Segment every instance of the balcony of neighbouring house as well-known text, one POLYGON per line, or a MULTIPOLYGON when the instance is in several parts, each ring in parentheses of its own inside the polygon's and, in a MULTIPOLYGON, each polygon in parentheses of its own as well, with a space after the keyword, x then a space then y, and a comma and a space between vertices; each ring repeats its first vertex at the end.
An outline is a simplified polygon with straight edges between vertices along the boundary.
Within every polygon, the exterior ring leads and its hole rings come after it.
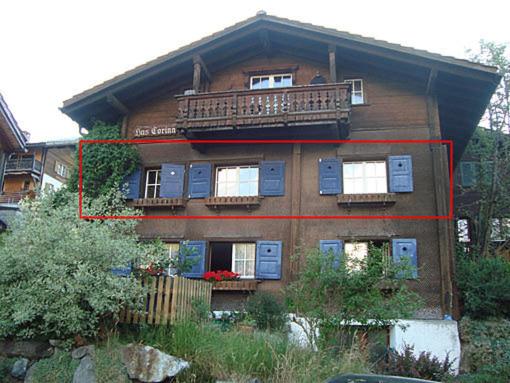
MULTIPOLYGON (((347 138, 349 134, 351 103, 351 85, 344 83, 313 85, 253 90, 244 90, 204 93, 177 96, 179 106, 176 124, 179 131, 189 138, 200 137, 208 133, 216 133, 233 131, 240 132, 252 132, 264 128, 301 128, 306 133, 310 133, 316 136, 329 130, 322 129, 326 126, 340 138, 347 138)), ((272 133, 280 131, 272 129, 272 133)))
POLYGON ((19 157, 10 158, 6 161, 5 168, 5 174, 36 173, 34 174, 40 175, 42 171, 42 163, 33 156, 17 156, 19 157))
POLYGON ((23 199, 26 197, 30 198, 34 198, 35 196, 35 192, 33 191, 22 191, 18 192, 1 192, 0 195, 0 204, 17 204, 23 199))

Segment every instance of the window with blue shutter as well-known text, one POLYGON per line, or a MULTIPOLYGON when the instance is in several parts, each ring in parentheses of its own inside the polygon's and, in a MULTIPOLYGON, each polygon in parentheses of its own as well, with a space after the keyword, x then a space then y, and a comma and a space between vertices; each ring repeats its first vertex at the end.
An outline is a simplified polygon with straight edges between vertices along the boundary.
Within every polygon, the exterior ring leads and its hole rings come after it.
POLYGON ((411 268, 403 272, 399 273, 398 278, 416 279, 418 276, 417 247, 416 239, 392 239, 392 255, 393 261, 396 265, 402 262, 405 262, 406 267, 411 268))
POLYGON ((185 272, 181 275, 188 278, 202 278, 205 271, 205 259, 207 243, 206 241, 180 241, 179 253, 181 258, 181 262, 183 262, 185 257, 193 262, 193 266, 189 272, 185 272))
POLYGON ((285 161, 261 161, 260 166, 259 178, 260 180, 260 195, 265 196, 283 196, 285 189, 285 161))
POLYGON ((412 159, 410 155, 402 155, 398 156, 388 156, 389 178, 389 186, 390 192, 394 192, 398 193, 403 192, 413 192, 413 180, 412 159))
POLYGON ((282 241, 257 241, 256 248, 256 279, 264 279, 277 280, 281 279, 282 259, 282 241))
POLYGON ((461 187, 472 187, 476 185, 478 180, 480 171, 479 172, 480 167, 479 163, 475 162, 460 161, 460 165, 461 187))
POLYGON ((126 199, 136 199, 140 197, 140 187, 141 177, 142 173, 140 167, 131 174, 125 177, 120 188, 124 191, 126 199), (123 188, 126 187, 126 189, 123 188))
POLYGON ((320 240, 320 251, 325 255, 329 255, 331 251, 334 256, 333 267, 337 269, 340 265, 344 249, 344 244, 342 240, 320 240))
POLYGON ((321 195, 334 195, 342 193, 342 164, 340 159, 336 158, 325 158, 323 159, 319 159, 319 191, 321 195))
POLYGON ((211 175, 212 167, 210 163, 200 163, 196 164, 191 164, 189 170, 189 198, 206 198, 210 196, 211 188, 211 175))
POLYGON ((177 198, 182 197, 183 193, 184 183, 184 173, 185 169, 184 165, 174 164, 170 164, 166 163, 161 165, 161 176, 160 193, 160 197, 165 198, 177 198))

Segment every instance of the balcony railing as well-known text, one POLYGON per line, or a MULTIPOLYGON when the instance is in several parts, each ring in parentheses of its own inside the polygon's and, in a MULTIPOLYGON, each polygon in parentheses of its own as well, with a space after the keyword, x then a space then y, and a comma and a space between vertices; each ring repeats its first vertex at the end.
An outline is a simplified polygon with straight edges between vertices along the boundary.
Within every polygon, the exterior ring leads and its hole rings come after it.
POLYGON ((33 191, 22 191, 20 192, 8 192, 0 193, 0 204, 16 204, 26 197, 30 198, 34 198, 35 196, 35 192, 33 191))
POLYGON ((271 127, 327 124, 331 123, 347 125, 350 121, 351 99, 350 84, 338 83, 336 84, 312 85, 283 88, 202 93, 193 95, 181 95, 177 96, 179 107, 177 119, 177 127, 183 130, 204 131, 225 128, 271 127))
POLYGON ((42 170, 42 163, 34 158, 25 158, 19 157, 21 158, 7 159, 5 167, 5 174, 11 173, 22 172, 26 171, 29 172, 34 172, 40 174, 42 170))

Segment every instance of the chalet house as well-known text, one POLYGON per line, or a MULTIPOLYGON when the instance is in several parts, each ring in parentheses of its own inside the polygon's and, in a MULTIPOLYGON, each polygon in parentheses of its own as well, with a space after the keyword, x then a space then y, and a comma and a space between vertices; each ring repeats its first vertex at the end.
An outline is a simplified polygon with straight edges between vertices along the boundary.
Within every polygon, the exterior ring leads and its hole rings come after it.
POLYGON ((213 306, 218 309, 236 309, 250 290, 278 291, 295 276, 303 261, 298 249, 321 248, 351 259, 366 258, 369 241, 386 248, 393 259, 409 258, 416 269, 407 284, 424 298, 425 308, 416 314, 417 318, 437 319, 450 318, 455 312, 452 284, 454 233, 449 204, 449 148, 444 144, 395 140, 453 140, 453 167, 457 164, 500 78, 495 68, 338 31, 260 13, 253 17, 115 77, 64 102, 62 111, 84 128, 91 128, 93 121, 120 122, 125 139, 247 140, 233 143, 193 141, 189 143, 154 142, 137 145, 144 165, 129 178, 129 198, 150 218, 139 224, 138 231, 143 238, 161 238, 174 256, 185 246, 193 248, 197 262, 188 276, 200 279, 205 271, 229 269, 241 274, 241 281, 213 294, 213 306), (260 140, 344 140, 333 142, 309 142, 249 143, 260 140))
POLYGON ((0 95, 0 139, 0 231, 6 227, 19 209, 18 203, 25 197, 35 197, 37 190, 59 189, 67 180, 74 162, 73 158, 77 141, 60 141, 33 143, 28 142, 28 133, 20 130, 6 103, 0 95))

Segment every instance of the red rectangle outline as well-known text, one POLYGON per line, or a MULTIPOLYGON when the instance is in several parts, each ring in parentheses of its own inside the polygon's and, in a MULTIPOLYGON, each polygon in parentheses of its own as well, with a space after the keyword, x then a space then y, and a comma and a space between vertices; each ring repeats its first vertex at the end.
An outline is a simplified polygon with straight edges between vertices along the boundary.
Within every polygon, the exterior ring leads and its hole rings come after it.
POLYGON ((449 220, 453 219, 454 196, 453 173, 453 140, 196 140, 174 139, 127 139, 105 140, 79 140, 79 219, 210 219, 214 220, 219 219, 397 219, 420 220, 440 220, 444 219, 449 220), (313 144, 359 143, 368 144, 395 143, 424 144, 448 144, 450 149, 449 162, 449 189, 450 193, 449 204, 449 214, 445 216, 424 216, 416 215, 404 216, 400 215, 394 216, 379 216, 375 215, 367 216, 306 216, 302 215, 296 216, 288 216, 284 215, 280 216, 269 215, 263 216, 248 216, 244 215, 238 216, 137 216, 93 216, 83 215, 82 209, 83 191, 83 170, 82 166, 83 156, 83 144, 159 144, 161 143, 184 144, 190 144, 199 143, 206 144, 210 143, 219 144, 313 144))

